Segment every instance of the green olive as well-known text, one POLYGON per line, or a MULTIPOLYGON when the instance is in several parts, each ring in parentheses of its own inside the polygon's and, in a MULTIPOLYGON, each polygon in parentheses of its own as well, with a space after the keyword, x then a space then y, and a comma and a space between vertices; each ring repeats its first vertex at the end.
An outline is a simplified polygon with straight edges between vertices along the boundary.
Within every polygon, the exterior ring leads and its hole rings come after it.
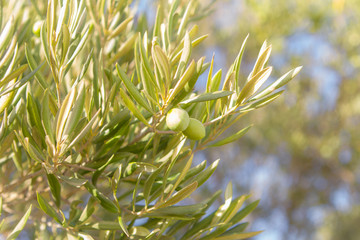
POLYGON ((206 134, 204 125, 198 120, 193 118, 190 118, 189 124, 185 131, 182 133, 190 139, 195 140, 199 140, 205 137, 205 133, 206 134))
POLYGON ((166 123, 169 129, 173 130, 174 131, 183 131, 188 127, 189 123, 189 117, 188 113, 184 110, 179 108, 172 108, 168 113, 166 117, 166 123))

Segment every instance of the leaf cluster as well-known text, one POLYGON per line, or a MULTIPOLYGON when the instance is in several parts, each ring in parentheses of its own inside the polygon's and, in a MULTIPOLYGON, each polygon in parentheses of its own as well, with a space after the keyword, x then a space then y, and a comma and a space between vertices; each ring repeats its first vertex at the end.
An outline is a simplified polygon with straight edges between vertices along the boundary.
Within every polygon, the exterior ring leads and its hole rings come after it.
MULTIPOLYGON (((251 128, 246 127, 233 135, 216 141, 221 134, 245 114, 269 103, 281 95, 281 88, 299 72, 300 67, 290 71, 268 86, 261 88, 273 69, 267 65, 272 47, 265 42, 247 79, 241 79, 239 72, 247 38, 243 42, 240 52, 223 79, 221 70, 213 74, 214 58, 208 63, 204 57, 196 60, 192 59, 192 50, 206 39, 207 35, 198 36, 199 27, 194 21, 209 9, 195 0, 185 4, 179 0, 159 4, 154 27, 148 28, 144 18, 135 19, 138 2, 124 1, 65 0, 60 2, 50 0, 45 4, 18 0, 20 12, 9 17, 0 36, 0 112, 1 116, 0 137, 1 205, 6 213, 1 231, 8 232, 11 226, 8 218, 19 213, 28 202, 39 207, 35 212, 30 205, 26 213, 8 237, 15 238, 29 218, 34 225, 33 238, 49 235, 48 224, 55 232, 70 239, 241 239, 253 236, 259 232, 243 233, 248 223, 241 221, 257 206, 258 201, 243 206, 248 195, 233 198, 231 182, 225 192, 225 202, 217 209, 215 202, 221 193, 217 192, 209 198, 197 203, 191 203, 188 198, 213 174, 219 162, 192 164, 194 153, 209 147, 217 147, 239 139, 251 128), (165 122, 166 115, 173 107, 181 107, 206 126, 206 136, 198 141, 188 140, 183 134, 169 130, 165 122), (208 70, 206 90, 202 93, 195 92, 194 87, 199 77, 208 70), (22 16, 26 13, 36 15, 38 22, 22 16)), ((9 3, 2 10, 13 9, 9 3)))

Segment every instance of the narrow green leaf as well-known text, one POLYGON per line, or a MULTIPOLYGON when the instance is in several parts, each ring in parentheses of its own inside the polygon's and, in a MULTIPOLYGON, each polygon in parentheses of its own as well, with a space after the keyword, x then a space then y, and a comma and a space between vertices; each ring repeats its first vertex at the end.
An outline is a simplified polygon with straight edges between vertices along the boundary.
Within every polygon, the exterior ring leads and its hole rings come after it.
POLYGON ((57 121, 56 130, 56 138, 57 142, 60 142, 62 139, 63 135, 63 131, 65 127, 66 122, 70 113, 71 108, 75 100, 75 99, 77 92, 76 87, 73 87, 69 93, 68 93, 63 102, 61 106, 57 121))
POLYGON ((186 183, 194 181, 198 182, 198 187, 202 185, 213 173, 217 167, 219 163, 219 159, 215 161, 210 165, 210 166, 199 174, 195 176, 194 177, 189 179, 186 183))
POLYGON ((163 30, 167 32, 165 39, 164 38, 165 48, 168 49, 169 49, 170 39, 171 39, 170 37, 173 33, 174 22, 176 13, 176 11, 178 7, 180 1, 179 0, 176 0, 172 1, 170 9, 168 16, 167 22, 168 22, 166 30, 165 28, 165 24, 162 26, 164 26, 163 30))
POLYGON ((194 167, 188 170, 182 182, 184 182, 188 180, 190 178, 196 175, 205 169, 206 165, 206 160, 202 161, 201 163, 194 167))
POLYGON ((96 223, 91 223, 82 225, 78 227, 79 229, 86 230, 118 230, 122 231, 122 227, 120 225, 117 221, 100 221, 96 223))
MULTIPOLYGON (((176 147, 174 146, 173 153, 170 159, 170 162, 167 168, 163 177, 163 184, 162 182, 163 193, 167 192, 165 190, 167 186, 167 182, 169 177, 169 175, 172 169, 176 162, 176 161, 179 157, 180 152, 183 148, 184 145, 186 141, 186 138, 182 138, 179 143, 177 140, 176 143, 176 147)), ((170 196, 169 194, 168 196, 170 196)))
POLYGON ((99 109, 88 123, 83 129, 74 139, 67 147, 66 150, 71 148, 72 147, 85 137, 86 134, 91 130, 92 126, 95 122, 96 121, 98 116, 100 112, 100 109, 99 109))
POLYGON ((112 188, 113 192, 113 194, 115 201, 118 201, 117 196, 116 198, 117 192, 117 191, 120 181, 122 173, 122 164, 120 164, 116 169, 111 179, 112 188))
MULTIPOLYGON (((79 30, 79 26, 81 26, 81 23, 85 21, 87 10, 89 10, 90 14, 91 15, 96 8, 92 9, 93 8, 87 9, 84 2, 85 1, 75 2, 74 2, 70 1, 72 2, 75 9, 77 9, 76 14, 75 12, 71 15, 75 15, 75 17, 73 21, 72 20, 69 26, 69 29, 72 34, 71 38, 75 38, 76 34, 78 34, 79 30)), ((70 11, 74 8, 70 7, 70 11)))
POLYGON ((165 166, 164 162, 159 168, 150 174, 150 175, 145 182, 144 187, 143 196, 144 194, 145 203, 147 207, 149 203, 149 197, 153 186, 156 178, 158 176, 165 166))
MULTIPOLYGON (((115 97, 120 85, 120 83, 116 82, 111 88, 110 92, 107 97, 107 99, 105 105, 105 109, 103 111, 102 116, 107 116, 110 110, 112 105, 113 105, 115 97)), ((102 118, 100 124, 101 125, 103 125, 105 118, 102 118)))
POLYGON ((118 60, 118 59, 126 54, 132 50, 134 46, 134 44, 138 36, 136 33, 129 38, 121 45, 120 49, 117 50, 115 55, 109 60, 108 64, 111 64, 118 60))
POLYGON ((189 1, 189 2, 181 19, 181 20, 178 30, 177 34, 178 36, 182 36, 183 32, 184 33, 186 25, 188 22, 189 17, 191 10, 193 7, 193 3, 194 3, 193 1, 189 1))
MULTIPOLYGON (((208 35, 204 35, 200 37, 193 40, 191 43, 192 48, 196 47, 198 45, 208 37, 208 35)), ((171 58, 171 63, 173 64, 178 62, 181 57, 183 50, 181 49, 175 56, 171 58)))
POLYGON ((241 47, 238 55, 234 63, 235 77, 235 85, 236 85, 235 89, 238 94, 240 91, 240 83, 239 78, 240 70, 242 59, 243 54, 245 49, 245 45, 249 36, 249 33, 244 40, 241 47))
POLYGON ((184 240, 191 239, 190 237, 197 234, 201 235, 200 234, 205 231, 205 229, 210 227, 211 228, 213 226, 210 226, 211 220, 214 217, 215 213, 215 211, 204 218, 197 222, 189 228, 186 232, 182 237, 181 240, 184 240))
POLYGON ((135 105, 126 93, 120 87, 120 94, 124 102, 124 103, 129 110, 133 113, 136 118, 143 122, 146 126, 151 127, 150 125, 145 118, 137 108, 135 105))
POLYGON ((175 191, 177 187, 184 178, 188 172, 188 171, 190 168, 192 163, 193 157, 193 155, 191 155, 189 159, 181 171, 181 172, 178 178, 177 178, 175 183, 174 183, 172 188, 169 194, 170 195, 175 191))
POLYGON ((156 45, 154 45, 152 51, 152 55, 156 65, 160 72, 161 77, 162 77, 167 85, 168 86, 170 86, 171 81, 170 64, 169 60, 165 54, 162 50, 160 46, 156 45))
POLYGON ((130 236, 124 221, 122 216, 118 216, 118 222, 121 228, 121 229, 126 235, 128 237, 130 236))
POLYGON ((15 26, 14 21, 15 21, 13 16, 10 17, 10 18, 3 29, 0 36, 0 52, 7 47, 7 45, 13 34, 14 28, 15 26))
POLYGON ((210 88, 209 86, 210 91, 208 92, 213 92, 218 91, 221 81, 222 74, 222 70, 220 70, 222 69, 218 70, 212 78, 211 81, 210 88))
MULTIPOLYGON (((36 69, 37 65, 36 61, 32 55, 30 50, 27 45, 26 43, 25 45, 25 52, 28 63, 31 70, 32 70, 36 69)), ((48 88, 48 84, 47 84, 45 79, 41 73, 36 71, 35 76, 38 81, 40 85, 43 89, 44 90, 48 88)))
MULTIPOLYGON (((180 43, 181 44, 178 44, 172 52, 170 56, 172 66, 173 66, 178 63, 178 60, 179 60, 182 53, 183 48, 184 46, 184 38, 183 38, 180 43), (174 57, 177 56, 178 56, 177 60, 175 63, 174 61, 174 57), (179 55, 180 50, 181 52, 179 55)), ((199 26, 195 24, 195 25, 191 26, 193 27, 188 31, 189 33, 190 39, 194 39, 197 34, 199 31, 199 26)), ((192 46, 193 47, 194 47, 193 43, 192 46)))
POLYGON ((259 231, 255 232, 252 232, 242 233, 227 235, 222 236, 214 238, 214 240, 232 240, 245 239, 253 237, 263 232, 264 231, 259 231))
POLYGON ((132 15, 131 17, 129 17, 123 21, 112 31, 111 32, 109 38, 113 38, 120 34, 127 26, 133 19, 132 15))
POLYGON ((131 227, 129 231, 130 235, 130 236, 139 237, 141 238, 139 239, 142 239, 150 234, 150 232, 147 228, 140 226, 133 226, 135 227, 131 227))
POLYGON ((55 19, 56 15, 55 10, 56 6, 53 0, 49 0, 51 1, 48 1, 46 21, 47 33, 47 41, 48 43, 52 43, 54 39, 53 38, 53 34, 55 26, 55 19))
POLYGON ((258 200, 251 203, 244 208, 242 210, 235 214, 235 215, 230 221, 234 223, 236 223, 240 221, 244 218, 256 208, 259 203, 260 200, 258 200))
MULTIPOLYGON (((95 109, 99 109, 100 107, 100 101, 99 84, 99 79, 100 79, 102 75, 101 73, 99 77, 99 68, 100 62, 98 58, 94 55, 93 56, 93 69, 92 88, 92 92, 91 101, 95 107, 95 109)), ((91 110, 91 109, 90 107, 89 114, 90 116, 91 110)))
POLYGON ((270 75, 272 71, 272 67, 269 67, 264 69, 259 72, 249 80, 241 91, 237 100, 237 104, 241 104, 243 103, 253 95, 262 85, 268 78, 270 75))
POLYGON ((50 187, 51 192, 54 199, 57 207, 60 207, 61 201, 61 186, 58 180, 54 174, 47 174, 47 177, 48 183, 50 187))
POLYGON ((159 213, 156 212, 152 213, 153 212, 149 213, 143 214, 144 217, 147 217, 155 219, 157 218, 162 219, 174 219, 178 220, 187 221, 194 220, 195 218, 195 217, 188 215, 181 214, 177 214, 159 213))
MULTIPOLYGON (((158 208, 150 211, 150 213, 166 214, 170 214, 179 215, 183 214, 184 215, 194 215, 204 210, 207 206, 207 204, 201 203, 197 203, 199 204, 190 205, 174 206, 170 206, 162 208, 158 208)), ((140 207, 141 209, 144 207, 140 207)))
POLYGON ((82 223, 89 219, 95 210, 95 208, 94 206, 96 202, 96 199, 94 197, 90 197, 86 206, 82 212, 79 218, 79 222, 82 223))
POLYGON ((93 175, 92 180, 92 181, 95 186, 98 178, 103 172, 107 166, 111 163, 114 158, 114 155, 112 155, 105 164, 101 166, 101 167, 97 169, 93 175))
POLYGON ((30 205, 30 206, 24 215, 13 230, 9 235, 8 234, 7 240, 11 240, 16 239, 25 226, 28 219, 31 213, 32 207, 32 205, 30 205))
POLYGON ((7 67, 5 65, 6 70, 4 74, 3 73, 3 77, 5 77, 9 75, 11 75, 11 74, 13 71, 18 54, 18 44, 16 44, 12 57, 10 61, 10 62, 7 67))
POLYGON ((160 27, 162 19, 163 15, 162 17, 163 8, 162 4, 158 4, 155 20, 155 22, 153 32, 153 37, 160 37, 160 27))
POLYGON ((57 213, 55 209, 50 205, 48 204, 47 200, 42 197, 38 192, 37 195, 37 200, 40 207, 45 213, 51 217, 57 222, 60 224, 62 224, 63 220, 61 218, 57 213))
POLYGON ((183 73, 187 64, 188 64, 190 57, 192 49, 191 48, 191 40, 188 32, 186 32, 184 39, 184 46, 183 51, 181 56, 180 61, 177 68, 174 79, 178 79, 183 73))
POLYGON ((128 78, 124 71, 120 68, 118 64, 116 64, 116 66, 117 72, 120 78, 124 83, 129 93, 133 96, 137 103, 138 103, 142 106, 148 111, 153 114, 155 114, 154 112, 149 105, 147 101, 143 98, 138 90, 132 82, 128 78))
POLYGON ((18 49, 17 38, 14 36, 12 39, 10 44, 6 51, 7 52, 3 54, 0 61, 0 68, 2 68, 7 64, 10 59, 10 58, 15 56, 17 52, 16 49, 18 49))
POLYGON ((27 99, 26 106, 28 115, 29 113, 30 122, 32 125, 37 127, 37 128, 44 137, 44 131, 42 126, 40 114, 40 109, 39 111, 38 106, 29 91, 27 95, 27 99))
MULTIPOLYGON (((10 92, 12 93, 9 93, 0 97, 0 114, 7 110, 10 105, 11 104, 15 94, 13 93, 15 92, 10 92)), ((3 135, 1 134, 0 134, 1 137, 3 135)), ((3 120, 4 122, 4 119, 3 120)))
POLYGON ((44 97, 42 101, 41 118, 42 125, 46 133, 46 135, 48 135, 52 143, 55 143, 54 132, 52 121, 52 118, 49 106, 49 91, 47 88, 44 93, 44 97))
MULTIPOLYGON (((29 142, 29 138, 27 137, 23 140, 25 141, 24 144, 25 144, 24 146, 31 158, 31 159, 35 160, 40 163, 42 163, 44 161, 45 157, 43 153, 39 151, 38 150, 33 144, 29 142)), ((34 141, 33 139, 32 141, 34 141)))
POLYGON ((261 98, 269 94, 275 90, 283 86, 293 79, 297 74, 301 71, 302 67, 298 67, 296 68, 291 70, 282 76, 258 94, 252 98, 251 97, 251 101, 260 99, 261 98))
POLYGON ((2 87, 8 83, 12 80, 16 78, 21 75, 21 74, 27 70, 28 66, 29 65, 25 64, 23 65, 22 65, 18 68, 10 73, 11 74, 6 75, 3 79, 1 79, 0 83, 0 87, 2 87))
POLYGON ((150 96, 149 99, 155 101, 155 104, 158 105, 158 101, 156 101, 159 90, 159 89, 156 82, 153 82, 154 79, 151 78, 147 72, 147 71, 144 64, 140 62, 140 53, 139 46, 141 39, 139 39, 134 49, 134 56, 136 68, 137 77, 142 83, 144 87, 144 93, 145 93, 150 96))
POLYGON ((248 222, 246 222, 238 224, 231 228, 221 235, 222 236, 236 234, 241 233, 246 229, 249 224, 248 222))
MULTIPOLYGON (((158 94, 160 89, 160 87, 155 80, 154 76, 150 76, 150 75, 147 70, 145 64, 141 63, 139 63, 139 77, 142 81, 144 86, 144 88, 149 95, 154 99, 156 99, 158 98, 156 94, 158 94), (152 91, 154 92, 151 92, 152 91)), ((152 72, 151 75, 153 74, 152 72)))
MULTIPOLYGON (((2 74, 3 76, 1 81, 4 85, 9 81, 14 78, 13 75, 16 74, 17 70, 14 70, 15 64, 17 60, 18 52, 18 45, 16 45, 13 55, 12 60, 11 58, 10 62, 7 67, 5 65, 6 71, 4 68, 5 72, 5 73, 2 74)), ((26 65, 25 63, 23 66, 26 65)), ((17 68, 20 69, 21 67, 17 68)))
POLYGON ((99 135, 95 136, 93 140, 96 144, 105 142, 106 141, 111 139, 116 136, 116 135, 121 129, 125 129, 125 126, 129 124, 128 123, 131 117, 130 112, 130 111, 125 108, 125 109, 120 112, 114 116, 112 118, 110 122, 105 125, 99 131, 99 135), (110 129, 113 128, 110 132, 109 128, 110 129))
POLYGON ((212 92, 210 91, 211 87, 211 82, 213 70, 214 60, 215 56, 213 53, 212 59, 210 65, 210 67, 207 79, 206 92, 212 92))
POLYGON ((200 102, 215 100, 221 98, 226 97, 233 94, 235 92, 231 91, 218 91, 214 92, 204 93, 191 98, 181 102, 180 104, 184 104, 200 102))
MULTIPOLYGON (((138 43, 138 45, 140 52, 141 57, 141 61, 145 68, 147 73, 151 79, 154 83, 156 82, 155 77, 155 76, 150 65, 150 63, 145 49, 143 45, 139 39, 138 43)), ((159 86, 158 84, 159 88, 161 88, 160 84, 159 86)), ((141 39, 140 37, 138 38, 141 39)))
POLYGON ((0 141, 2 142, 4 139, 5 133, 8 128, 7 119, 8 117, 7 110, 5 107, 4 113, 2 118, 3 118, 1 123, 0 130, 0 141))
POLYGON ((242 206, 246 199, 247 199, 251 196, 249 195, 244 195, 237 198, 232 201, 230 206, 226 212, 223 215, 221 219, 222 222, 226 223, 230 221, 242 206))
POLYGON ((207 68, 204 63, 205 58, 203 57, 199 59, 196 64, 196 70, 195 72, 189 81, 185 84, 184 89, 185 90, 181 92, 184 94, 176 96, 174 102, 179 102, 188 94, 193 92, 193 89, 199 77, 205 70, 205 68, 207 68))
POLYGON ((46 22, 44 21, 41 27, 40 36, 41 42, 43 47, 43 51, 44 49, 46 59, 49 65, 51 66, 51 61, 49 49, 48 42, 46 38, 46 22))
MULTIPOLYGON (((142 181, 142 176, 144 172, 139 172, 141 173, 137 174, 136 179, 137 177, 136 183, 134 188, 133 186, 132 197, 132 201, 131 205, 134 212, 135 209, 135 205, 137 200, 137 194, 140 184, 141 179, 142 181)), ((136 170, 137 166, 136 167, 134 171, 136 170)), ((125 168, 125 172, 126 174, 126 170, 125 168)))
POLYGON ((212 231, 203 237, 199 238, 199 240, 212 240, 216 237, 224 233, 231 225, 231 223, 223 224, 222 222, 221 224, 215 225, 210 225, 210 227, 204 229, 201 231, 206 232, 203 230, 205 230, 212 231), (215 227, 216 227, 215 230, 211 230, 215 227))
POLYGON ((226 188, 224 196, 225 200, 224 204, 223 204, 219 207, 215 213, 215 214, 211 221, 211 225, 218 224, 216 223, 221 223, 220 220, 228 209, 229 209, 232 201, 233 196, 232 191, 232 184, 233 183, 229 182, 226 188))
POLYGON ((72 177, 68 177, 61 175, 58 177, 65 182, 70 185, 78 188, 82 186, 88 181, 87 179, 83 179, 72 177))
POLYGON ((86 189, 88 190, 90 194, 100 201, 100 205, 105 209, 113 213, 118 213, 119 211, 116 205, 107 197, 97 189, 96 190, 95 186, 88 182, 86 182, 85 185, 86 189))
POLYGON ((74 104, 67 118, 63 133, 63 139, 67 139, 68 136, 72 133, 79 122, 80 119, 84 108, 85 100, 85 87, 83 82, 80 86, 80 88, 76 92, 78 96, 76 99, 74 104))
POLYGON ((267 42, 265 41, 263 44, 253 69, 248 78, 248 81, 256 75, 261 71, 262 71, 271 54, 272 46, 267 46, 267 42))
MULTIPOLYGON (((85 43, 89 37, 89 35, 92 31, 93 27, 93 25, 90 25, 82 37, 74 52, 73 52, 71 57, 67 56, 69 59, 65 65, 65 69, 70 65, 71 65, 75 58, 79 53, 82 49, 84 47, 85 43)), ((70 53, 69 51, 68 53, 70 53)))
POLYGON ((234 134, 226 138, 216 142, 215 143, 208 146, 209 147, 216 147, 224 145, 235 141, 239 139, 247 133, 248 131, 252 126, 251 124, 250 126, 246 127, 234 134))
POLYGON ((61 63, 63 63, 65 59, 69 49, 70 41, 71 39, 69 30, 66 24, 63 24, 62 27, 63 40, 62 41, 62 50, 61 63))
POLYGON ((76 83, 80 81, 84 77, 86 72, 87 72, 89 66, 92 58, 93 56, 94 49, 91 49, 91 50, 84 64, 83 65, 81 72, 78 76, 76 80, 75 81, 76 83))
POLYGON ((198 182, 193 182, 176 193, 170 198, 164 202, 159 205, 158 207, 161 208, 174 205, 175 204, 188 197, 196 190, 198 186, 198 182))
MULTIPOLYGON (((59 15, 58 20, 56 25, 56 29, 55 32, 57 39, 59 36, 60 32, 61 31, 64 24, 67 13, 68 15, 69 9, 69 0, 66 0, 60 3, 61 6, 59 15)), ((54 24, 55 26, 55 23, 54 24)))
MULTIPOLYGON (((80 239, 87 240, 95 240, 90 234, 84 233, 78 233, 78 236, 82 238, 80 239)), ((77 240, 77 238, 73 239, 70 239, 68 236, 68 240, 77 240)), ((67 234, 70 234, 68 231, 67 234)))
POLYGON ((167 100, 167 103, 171 103, 171 102, 180 91, 184 88, 186 84, 191 78, 196 69, 196 65, 194 60, 193 60, 188 67, 175 86, 170 92, 170 94, 167 100))
POLYGON ((162 208, 154 209, 143 215, 143 217, 160 218, 168 218, 187 219, 191 219, 200 212, 204 211, 204 210, 207 206, 206 204, 200 203, 198 204, 191 205, 177 206, 170 206, 162 208))
POLYGON ((251 110, 259 108, 264 106, 270 103, 279 97, 284 91, 283 89, 282 91, 271 94, 266 97, 252 103, 246 106, 240 110, 242 112, 251 111, 251 110))

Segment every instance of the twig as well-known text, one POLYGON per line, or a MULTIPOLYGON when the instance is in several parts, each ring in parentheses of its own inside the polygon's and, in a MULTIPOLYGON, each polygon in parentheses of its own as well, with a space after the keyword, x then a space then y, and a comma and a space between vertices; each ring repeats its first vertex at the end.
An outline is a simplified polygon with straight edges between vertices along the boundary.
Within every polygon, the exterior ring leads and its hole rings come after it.
POLYGON ((8 191, 14 187, 15 187, 21 184, 28 179, 35 177, 36 177, 42 174, 43 170, 42 169, 38 171, 31 174, 25 176, 19 179, 18 179, 14 182, 10 184, 3 189, 2 190, 0 193, 3 193, 8 191))
POLYGON ((63 165, 79 169, 90 171, 95 172, 96 170, 97 169, 90 168, 83 166, 76 165, 74 164, 66 163, 62 163, 62 165, 63 165))

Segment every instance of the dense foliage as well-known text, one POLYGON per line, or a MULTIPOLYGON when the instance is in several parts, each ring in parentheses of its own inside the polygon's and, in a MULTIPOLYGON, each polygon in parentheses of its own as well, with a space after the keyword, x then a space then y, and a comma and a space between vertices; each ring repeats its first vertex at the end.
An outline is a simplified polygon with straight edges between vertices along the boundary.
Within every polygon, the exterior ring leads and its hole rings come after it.
POLYGON ((240 67, 246 41, 246 37, 234 62, 225 75, 221 70, 213 73, 214 59, 207 63, 204 57, 194 61, 191 54, 192 49, 204 41, 208 35, 198 36, 198 26, 194 21, 207 15, 210 8, 195 1, 159 2, 154 25, 149 27, 144 16, 138 10, 139 2, 123 1, 66 0, 65 1, 24 1, 2 2, 1 8, 0 65, 0 111, 1 115, 0 138, 0 195, 1 233, 9 239, 15 239, 24 227, 29 238, 46 239, 200 239, 241 239, 253 236, 260 232, 244 232, 249 223, 242 221, 257 205, 258 201, 244 205, 249 195, 233 196, 231 182, 226 186, 223 203, 218 207, 215 203, 220 200, 221 190, 205 197, 199 203, 189 198, 214 172, 219 162, 192 164, 194 153, 210 147, 215 148, 237 140, 248 131, 249 126, 227 137, 220 135, 247 113, 270 103, 282 94, 281 88, 299 72, 300 68, 295 68, 267 86, 262 87, 272 72, 272 67, 267 66, 272 47, 264 42, 250 74, 246 77, 240 77, 240 67), (192 90, 201 75, 206 79, 206 88, 202 93, 192 90))

